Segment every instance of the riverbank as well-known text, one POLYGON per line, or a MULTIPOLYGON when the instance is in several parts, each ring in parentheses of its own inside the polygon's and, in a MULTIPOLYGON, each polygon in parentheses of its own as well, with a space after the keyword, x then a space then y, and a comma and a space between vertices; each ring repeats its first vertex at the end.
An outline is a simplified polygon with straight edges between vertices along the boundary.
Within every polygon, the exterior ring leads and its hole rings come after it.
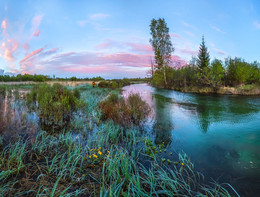
MULTIPOLYGON (((56 133, 52 130, 41 131, 40 125, 35 125, 36 129, 34 134, 23 137, 25 130, 18 131, 15 138, 6 139, 4 135, 0 135, 0 193, 4 196, 22 196, 26 195, 35 196, 129 196, 185 196, 231 196, 230 192, 235 194, 232 187, 223 185, 204 183, 202 174, 196 172, 187 154, 175 154, 167 161, 159 156, 164 145, 157 146, 151 141, 141 136, 141 132, 137 127, 125 128, 111 121, 101 121, 101 112, 98 104, 110 93, 112 89, 100 88, 93 88, 89 85, 70 88, 80 91, 80 99, 88 104, 86 109, 81 108, 81 113, 72 113, 71 126, 56 133)), ((24 124, 27 116, 20 114, 24 121, 16 121, 18 117, 12 117, 12 114, 19 115, 11 111, 26 108, 27 101, 19 96, 20 92, 11 90, 4 90, 0 96, 1 106, 7 110, 6 114, 10 116, 10 121, 6 122, 7 128, 14 125, 9 122, 12 121, 24 124)), ((27 123, 25 128, 31 127, 27 123)))
POLYGON ((260 193, 257 183, 259 183, 260 171, 258 170, 260 166, 259 154, 260 146, 259 142, 260 138, 260 126, 259 122, 260 112, 260 96, 243 96, 208 94, 202 94, 188 93, 152 87, 146 84, 138 84, 123 88, 123 94, 128 96, 128 93, 139 93, 142 97, 153 109, 151 120, 146 126, 147 131, 151 131, 148 135, 157 143, 164 142, 169 145, 168 153, 183 150, 191 159, 198 171, 202 172, 207 178, 211 177, 219 182, 226 182, 231 184, 238 192, 242 196, 249 196, 253 197, 256 193, 260 193))
POLYGON ((185 88, 170 88, 170 89, 183 92, 196 93, 207 94, 211 94, 230 95, 247 95, 249 96, 260 95, 260 86, 254 85, 241 85, 243 86, 231 87, 220 87, 217 91, 210 87, 205 87, 201 88, 192 86, 189 86, 185 88))

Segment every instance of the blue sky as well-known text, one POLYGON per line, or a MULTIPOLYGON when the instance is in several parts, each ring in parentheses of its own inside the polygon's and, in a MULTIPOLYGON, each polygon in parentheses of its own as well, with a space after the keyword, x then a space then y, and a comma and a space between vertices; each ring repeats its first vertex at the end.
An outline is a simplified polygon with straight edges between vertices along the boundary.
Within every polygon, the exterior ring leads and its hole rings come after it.
POLYGON ((20 1, 16 0, 8 1, 1 0, 0 5, 0 20, 1 24, 0 35, 0 68, 10 72, 54 75, 62 77, 90 77, 99 75, 107 78, 140 77, 146 76, 153 53, 149 43, 150 35, 149 25, 152 18, 164 17, 169 27, 171 37, 175 50, 173 54, 174 62, 183 65, 196 55, 203 34, 210 53, 211 59, 218 58, 223 60, 227 57, 241 57, 248 61, 260 61, 259 51, 260 41, 260 3, 256 0, 198 0, 194 1, 190 0, 133 0, 129 1, 123 0, 105 0, 101 1, 79 0, 75 1, 63 0, 47 0, 43 1, 29 0, 20 1))

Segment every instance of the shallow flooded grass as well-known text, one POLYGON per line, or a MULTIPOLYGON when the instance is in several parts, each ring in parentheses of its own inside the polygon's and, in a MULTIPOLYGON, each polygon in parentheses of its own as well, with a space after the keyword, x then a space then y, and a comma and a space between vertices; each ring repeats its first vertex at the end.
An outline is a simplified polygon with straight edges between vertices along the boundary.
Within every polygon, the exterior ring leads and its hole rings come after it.
MULTIPOLYGON (((4 145, 2 135, 0 139, 0 192, 2 196, 226 196, 237 195, 229 185, 220 185, 215 183, 207 184, 203 181, 203 175, 195 171, 192 163, 187 155, 183 153, 176 156, 170 164, 162 162, 160 155, 160 149, 164 150, 165 146, 155 146, 153 142, 148 139, 145 141, 141 134, 139 127, 135 126, 127 128, 114 123, 112 120, 100 121, 102 113, 98 106, 111 92, 109 89, 93 88, 89 85, 75 87, 80 93, 80 98, 89 105, 80 108, 78 113, 73 113, 70 123, 71 127, 65 127, 58 132, 41 131, 43 129, 39 126, 35 135, 29 136, 24 136, 21 131, 17 138, 9 138, 4 145), (150 159, 152 153, 154 159, 150 159), (150 149, 150 153, 146 151, 150 149)), ((42 113, 35 109, 38 115, 42 113)), ((19 105, 26 105, 26 101, 19 105)), ((70 91, 70 87, 66 90, 70 91)))

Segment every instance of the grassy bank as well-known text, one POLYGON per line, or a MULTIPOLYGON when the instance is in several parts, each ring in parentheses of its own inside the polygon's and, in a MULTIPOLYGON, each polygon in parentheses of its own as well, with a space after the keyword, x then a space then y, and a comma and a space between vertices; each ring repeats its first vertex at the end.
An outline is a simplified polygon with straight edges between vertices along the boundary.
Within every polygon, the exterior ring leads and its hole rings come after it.
MULTIPOLYGON (((103 88, 93 88, 89 85, 75 87, 56 91, 62 96, 55 101, 63 103, 66 95, 73 99, 77 98, 76 88, 80 93, 80 100, 86 103, 85 107, 80 109, 80 113, 72 112, 70 120, 71 126, 55 132, 44 131, 40 130, 37 134, 26 138, 22 137, 6 140, 0 137, 0 196, 233 196, 237 194, 229 184, 205 183, 203 175, 193 170, 194 166, 187 155, 183 153, 173 155, 171 160, 167 161, 159 156, 162 148, 167 148, 162 145, 157 147, 152 141, 143 138, 138 124, 131 124, 124 126, 124 119, 117 124, 113 122, 107 114, 104 119, 103 109, 106 103, 111 104, 110 94, 117 95, 120 91, 103 88), (68 91, 74 94, 75 98, 68 91)), ((120 97, 116 99, 121 108, 127 116, 137 118, 134 114, 141 114, 136 112, 138 108, 134 106, 127 107, 131 100, 122 101, 120 97), (135 113, 130 112, 134 109, 135 113)), ((118 115, 123 111, 113 111, 118 115)), ((127 122, 133 118, 126 118, 127 122)), ((57 98, 49 96, 52 99, 57 98)))
POLYGON ((184 92, 197 93, 210 94, 214 94, 233 95, 260 95, 260 87, 259 85, 251 84, 249 85, 242 85, 235 87, 221 87, 216 90, 216 89, 209 87, 199 87, 189 86, 182 88, 171 88, 174 90, 184 92))

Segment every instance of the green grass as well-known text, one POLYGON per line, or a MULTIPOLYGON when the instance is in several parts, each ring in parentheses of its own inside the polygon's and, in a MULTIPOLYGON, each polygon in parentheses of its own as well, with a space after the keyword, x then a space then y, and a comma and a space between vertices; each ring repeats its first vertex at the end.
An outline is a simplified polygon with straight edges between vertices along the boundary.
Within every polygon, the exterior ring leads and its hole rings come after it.
POLYGON ((154 152, 159 152, 164 146, 153 148, 155 146, 152 141, 144 140, 138 127, 134 127, 126 128, 119 125, 110 120, 106 121, 100 121, 101 113, 98 104, 106 97, 111 94, 111 90, 102 88, 92 88, 89 84, 75 88, 81 91, 80 92, 81 99, 89 104, 86 108, 82 109, 81 114, 74 115, 73 130, 62 130, 54 135, 50 135, 48 131, 39 131, 35 137, 26 139, 21 137, 17 140, 10 140, 10 144, 0 146, 0 195, 5 196, 114 196, 229 196, 233 195, 238 196, 231 186, 226 184, 222 185, 216 183, 206 184, 204 181, 203 175, 195 171, 192 163, 187 155, 183 153, 178 154, 177 165, 173 163, 169 165, 162 162, 160 156, 154 152), (153 155, 153 160, 150 160, 149 165, 144 165, 144 158, 152 156, 147 151, 148 149, 153 155))

